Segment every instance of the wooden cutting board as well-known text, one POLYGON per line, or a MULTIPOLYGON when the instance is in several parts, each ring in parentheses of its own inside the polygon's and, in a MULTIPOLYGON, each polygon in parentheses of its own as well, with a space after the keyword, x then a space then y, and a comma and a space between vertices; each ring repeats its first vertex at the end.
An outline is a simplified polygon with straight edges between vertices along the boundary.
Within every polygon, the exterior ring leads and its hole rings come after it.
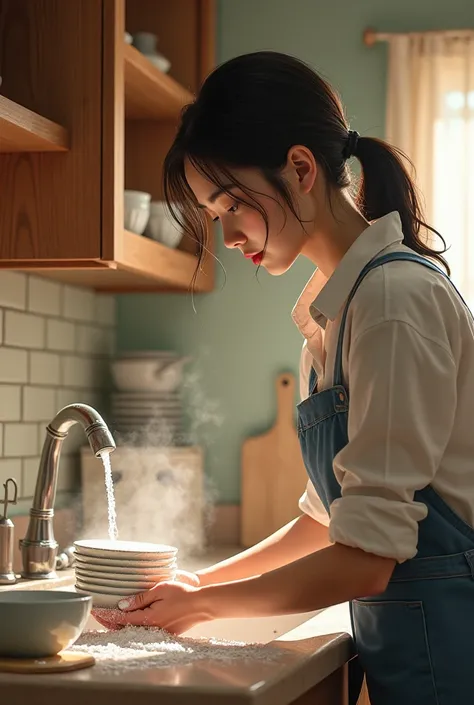
POLYGON ((293 374, 287 373, 278 376, 276 380, 277 414, 275 425, 265 434, 249 438, 243 443, 241 458, 241 542, 244 547, 252 546, 299 515, 298 501, 306 486, 307 476, 302 457, 294 421, 295 409, 295 382, 293 374))

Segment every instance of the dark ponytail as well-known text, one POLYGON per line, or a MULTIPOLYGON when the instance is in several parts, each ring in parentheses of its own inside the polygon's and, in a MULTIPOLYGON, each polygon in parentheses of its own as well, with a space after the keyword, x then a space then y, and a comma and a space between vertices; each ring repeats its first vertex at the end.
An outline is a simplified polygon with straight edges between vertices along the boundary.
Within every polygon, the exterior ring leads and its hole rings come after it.
MULTIPOLYGON (((245 194, 247 205, 253 205, 261 214, 268 228, 267 216, 254 194, 235 178, 232 168, 257 167, 297 217, 291 192, 280 174, 292 146, 300 144, 310 148, 318 165, 323 169, 329 188, 345 189, 351 184, 351 174, 347 164, 347 147, 355 133, 350 134, 340 99, 328 83, 303 62, 290 56, 274 52, 257 52, 235 58, 218 67, 206 80, 195 102, 183 111, 180 128, 164 162, 164 193, 172 214, 188 234, 198 240, 200 261, 206 247, 207 227, 206 219, 186 181, 184 165, 186 158, 207 178, 221 188, 231 183, 240 187, 245 194)), ((376 138, 361 137, 354 143, 349 151, 361 161, 362 177, 356 200, 357 205, 367 220, 374 220, 392 211, 399 211, 405 244, 416 252, 436 260, 450 271, 442 255, 446 248, 443 238, 424 221, 416 188, 403 163, 404 156, 397 149, 376 138), (443 245, 441 250, 432 249, 422 237, 428 234, 439 236, 443 245)))
POLYGON ((408 159, 400 150, 377 138, 359 137, 355 154, 362 166, 362 173, 360 185, 356 198, 357 207, 370 222, 392 211, 398 211, 400 216, 405 245, 421 255, 435 259, 450 273, 449 265, 441 253, 446 251, 446 245, 442 236, 424 221, 420 200, 416 187, 403 162, 410 163, 408 159), (419 232, 424 229, 425 238, 429 234, 436 236, 443 242, 442 251, 433 250, 419 232))

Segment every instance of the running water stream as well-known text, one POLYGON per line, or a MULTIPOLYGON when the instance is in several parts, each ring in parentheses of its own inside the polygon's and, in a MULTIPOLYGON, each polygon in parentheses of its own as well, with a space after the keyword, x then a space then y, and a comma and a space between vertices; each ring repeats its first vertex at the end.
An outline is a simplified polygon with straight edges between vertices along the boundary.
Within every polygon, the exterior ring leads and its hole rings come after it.
POLYGON ((112 473, 110 455, 109 451, 101 453, 101 458, 104 466, 105 476, 105 483, 108 507, 108 529, 109 539, 113 541, 117 540, 118 536, 117 520, 115 503, 115 499, 112 473))

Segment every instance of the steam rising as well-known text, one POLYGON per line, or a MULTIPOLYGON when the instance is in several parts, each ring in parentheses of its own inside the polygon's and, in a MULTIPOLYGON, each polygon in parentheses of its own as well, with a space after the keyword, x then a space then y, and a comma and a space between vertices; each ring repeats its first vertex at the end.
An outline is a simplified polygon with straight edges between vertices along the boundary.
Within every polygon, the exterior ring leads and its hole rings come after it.
MULTIPOLYGON (((209 450, 223 421, 218 402, 208 398, 202 380, 202 374, 195 370, 185 374, 182 387, 186 401, 184 408, 188 423, 188 431, 175 435, 165 419, 156 416, 138 432, 116 434, 117 450, 110 456, 114 483, 117 520, 121 539, 171 544, 179 549, 180 558, 187 554, 196 554, 205 547, 205 528, 212 519, 216 490, 204 476, 205 452, 209 450)), ((82 538, 105 538, 108 534, 107 501, 102 477, 100 488, 89 497, 82 533, 82 538)), ((97 460, 97 472, 102 473, 101 461, 97 460)))

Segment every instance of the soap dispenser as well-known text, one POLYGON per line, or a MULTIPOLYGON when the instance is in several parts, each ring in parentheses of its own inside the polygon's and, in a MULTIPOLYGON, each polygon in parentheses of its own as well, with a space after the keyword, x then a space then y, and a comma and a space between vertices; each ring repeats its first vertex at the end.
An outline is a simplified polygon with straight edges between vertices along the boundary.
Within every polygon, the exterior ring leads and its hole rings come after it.
POLYGON ((0 499, 0 503, 4 503, 3 517, 0 518, 0 585, 11 585, 17 582, 17 578, 13 570, 14 527, 13 522, 7 517, 8 505, 17 503, 18 486, 16 482, 13 478, 9 478, 4 484, 4 499, 0 499), (9 489, 9 484, 13 485, 13 496, 10 498, 9 489))

